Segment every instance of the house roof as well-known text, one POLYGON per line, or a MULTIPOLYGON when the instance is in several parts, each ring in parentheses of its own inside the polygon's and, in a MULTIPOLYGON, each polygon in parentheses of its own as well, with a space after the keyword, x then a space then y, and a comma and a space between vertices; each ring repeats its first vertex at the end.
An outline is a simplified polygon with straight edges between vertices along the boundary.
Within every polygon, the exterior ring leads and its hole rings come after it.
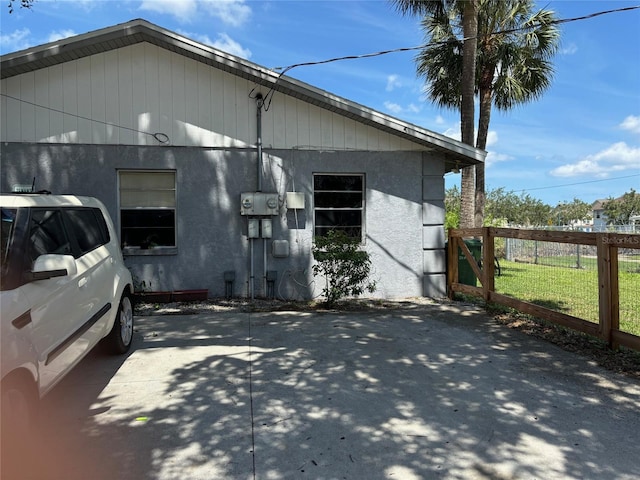
POLYGON ((482 163, 487 153, 450 138, 369 108, 290 77, 276 72, 183 36, 141 19, 137 19, 125 23, 49 43, 28 49, 4 55, 0 59, 0 78, 4 79, 69 61, 143 42, 147 42, 246 79, 274 90, 406 139, 423 146, 428 150, 436 150, 445 156, 447 170, 482 163))

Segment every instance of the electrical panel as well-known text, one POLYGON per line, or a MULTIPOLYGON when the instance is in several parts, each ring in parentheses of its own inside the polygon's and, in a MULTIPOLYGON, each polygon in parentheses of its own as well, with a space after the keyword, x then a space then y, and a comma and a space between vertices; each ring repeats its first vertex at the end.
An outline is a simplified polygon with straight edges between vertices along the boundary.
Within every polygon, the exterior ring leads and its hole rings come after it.
POLYGON ((279 197, 277 193, 249 192, 241 193, 241 215, 278 215, 279 207, 279 197))
POLYGON ((272 243, 272 254, 274 258, 284 258, 289 256, 289 244, 288 240, 274 240, 272 243))
POLYGON ((272 220, 269 218, 264 218, 262 219, 261 220, 261 228, 262 238, 272 238, 272 220))
POLYGON ((249 218, 248 221, 248 238, 259 238, 259 220, 254 218, 249 218))

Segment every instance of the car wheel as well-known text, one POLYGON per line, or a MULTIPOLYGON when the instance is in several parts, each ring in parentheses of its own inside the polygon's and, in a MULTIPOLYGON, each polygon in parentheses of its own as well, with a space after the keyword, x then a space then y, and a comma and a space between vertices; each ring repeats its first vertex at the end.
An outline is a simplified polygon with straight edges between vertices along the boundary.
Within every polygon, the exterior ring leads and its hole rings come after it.
POLYGON ((109 337, 109 347, 114 354, 125 354, 130 348, 133 336, 133 327, 134 323, 132 302, 129 294, 125 292, 122 296, 119 304, 118 311, 112 330, 109 337))
POLYGON ((8 468, 12 467, 15 463, 12 459, 19 461, 28 455, 34 440, 33 435, 37 421, 38 401, 36 388, 34 383, 26 379, 26 376, 15 374, 4 379, 0 387, 1 395, 0 401, 1 417, 1 437, 3 472, 8 468))

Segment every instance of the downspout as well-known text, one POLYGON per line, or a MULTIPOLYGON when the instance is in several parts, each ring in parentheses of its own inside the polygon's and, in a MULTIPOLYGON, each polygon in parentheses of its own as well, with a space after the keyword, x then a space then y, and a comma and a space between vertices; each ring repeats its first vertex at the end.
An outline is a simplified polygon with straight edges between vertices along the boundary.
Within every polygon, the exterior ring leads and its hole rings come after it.
POLYGON ((250 285, 249 283, 250 290, 250 296, 251 300, 254 300, 254 257, 253 259, 254 253, 254 238, 250 238, 250 285))
MULTIPOLYGON (((257 123, 257 140, 256 144, 257 148, 257 157, 256 161, 257 167, 257 192, 262 192, 262 165, 263 161, 262 146, 262 108, 264 104, 262 94, 258 93, 256 96, 256 101, 257 111, 256 115, 257 123)), ((250 251, 251 261, 251 270, 250 274, 251 286, 251 300, 254 300, 254 247, 253 249, 254 242, 252 238, 250 251)), ((266 245, 263 249, 266 257, 266 245)))
POLYGON ((257 118, 257 191, 260 192, 262 191, 262 165, 263 161, 262 144, 262 108, 264 104, 263 97, 261 93, 256 94, 257 118))

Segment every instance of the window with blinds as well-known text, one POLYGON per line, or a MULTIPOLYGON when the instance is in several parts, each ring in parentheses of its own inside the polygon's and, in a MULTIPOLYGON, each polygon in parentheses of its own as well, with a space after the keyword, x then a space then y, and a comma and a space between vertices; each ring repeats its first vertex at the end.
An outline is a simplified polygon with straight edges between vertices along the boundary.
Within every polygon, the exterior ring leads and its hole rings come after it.
POLYGON ((147 249, 155 247, 176 247, 176 176, 175 171, 119 171, 119 189, 121 240, 124 247, 138 247, 142 249, 147 249))
POLYGON ((321 237, 331 230, 341 230, 353 237, 363 239, 364 197, 364 174, 314 174, 314 234, 321 237))

